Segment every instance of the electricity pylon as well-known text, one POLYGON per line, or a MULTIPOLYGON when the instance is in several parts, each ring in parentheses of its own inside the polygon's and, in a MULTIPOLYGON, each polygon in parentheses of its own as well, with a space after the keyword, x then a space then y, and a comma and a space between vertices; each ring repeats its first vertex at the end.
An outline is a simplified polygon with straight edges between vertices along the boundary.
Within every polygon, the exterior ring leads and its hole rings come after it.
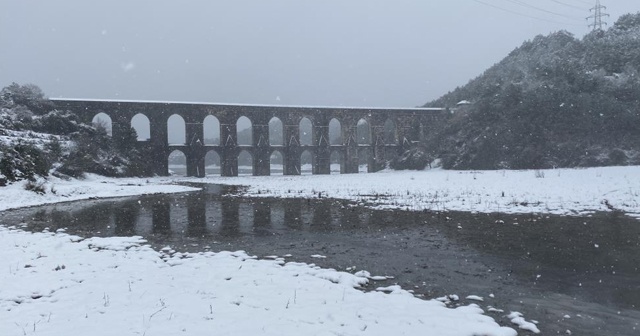
POLYGON ((598 30, 602 30, 603 26, 604 25, 608 25, 606 24, 608 23, 603 21, 603 17, 609 17, 610 15, 606 13, 602 12, 608 7, 601 5, 600 0, 597 0, 596 3, 595 7, 590 9, 590 12, 594 12, 592 13, 594 14, 586 18, 588 20, 593 19, 593 23, 589 24, 589 28, 593 27, 593 31, 598 30))

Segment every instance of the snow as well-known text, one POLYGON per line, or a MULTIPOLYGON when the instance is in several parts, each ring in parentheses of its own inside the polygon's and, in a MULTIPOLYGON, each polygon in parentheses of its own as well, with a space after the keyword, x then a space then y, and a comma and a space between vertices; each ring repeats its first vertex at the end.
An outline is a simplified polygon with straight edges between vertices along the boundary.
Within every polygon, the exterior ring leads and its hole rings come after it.
MULTIPOLYGON (((380 335, 400 334, 516 336, 514 329, 500 326, 475 305, 449 309, 442 302, 421 300, 409 295, 391 295, 378 292, 364 292, 354 289, 368 280, 350 274, 300 263, 284 263, 274 260, 258 260, 241 251, 231 252, 168 255, 149 248, 140 237, 88 239, 84 240, 62 233, 29 233, 0 226, 0 245, 5 247, 0 252, 0 282, 0 323, 3 335, 118 335, 122 334, 173 335, 203 335, 213 332, 223 335, 328 335, 332 334, 355 335, 365 334, 380 335)), ((398 286, 392 286, 391 292, 406 293, 398 286)))
POLYGON ((480 302, 484 301, 484 298, 481 297, 476 295, 470 295, 465 298, 468 300, 480 301, 480 302))
POLYGON ((49 143, 52 139, 56 139, 64 142, 64 137, 50 134, 46 133, 42 133, 31 131, 20 131, 5 129, 1 129, 4 135, 0 135, 0 144, 8 145, 9 146, 17 142, 27 143, 34 145, 41 145, 45 143, 49 143))
POLYGON ((527 330, 537 334, 541 332, 540 331, 534 323, 526 321, 521 313, 517 312, 513 312, 506 317, 512 320, 511 321, 511 322, 519 326, 520 329, 527 330))
POLYGON ((257 197, 316 198, 320 192, 323 197, 349 200, 378 209, 395 209, 443 211, 464 211, 488 213, 541 213, 565 215, 586 215, 598 211, 621 211, 640 218, 640 166, 603 168, 507 171, 452 171, 436 169, 421 171, 385 171, 373 174, 255 177, 251 176, 235 177, 210 177, 190 181, 249 186, 246 195, 257 197))
POLYGON ((174 193, 199 190, 195 188, 170 184, 171 181, 162 181, 132 178, 128 179, 114 179, 91 174, 87 174, 86 180, 65 180, 53 177, 41 180, 47 192, 44 196, 24 189, 25 181, 14 183, 4 187, 0 187, 0 211, 16 208, 71 201, 97 198, 120 197, 145 194, 174 193))

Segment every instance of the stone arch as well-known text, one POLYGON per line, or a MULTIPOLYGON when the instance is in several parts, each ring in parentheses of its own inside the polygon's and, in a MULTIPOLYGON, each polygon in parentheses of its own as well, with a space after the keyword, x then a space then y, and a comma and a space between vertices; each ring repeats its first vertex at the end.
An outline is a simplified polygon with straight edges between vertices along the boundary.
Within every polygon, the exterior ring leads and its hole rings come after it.
POLYGON ((249 146, 253 145, 253 132, 252 123, 249 118, 245 116, 241 116, 236 122, 237 136, 237 144, 241 146, 249 146))
POLYGON ((186 176, 187 174, 187 165, 186 167, 187 162, 186 155, 180 150, 175 149, 169 154, 167 159, 168 163, 169 175, 173 175, 186 176))
POLYGON ((385 121, 385 122, 383 126, 383 138, 384 144, 390 144, 388 145, 398 144, 396 123, 390 118, 385 121))
POLYGON ((284 130, 282 121, 277 117, 273 117, 269 122, 269 144, 272 146, 284 146, 284 130))
POLYGON ((363 118, 357 122, 356 129, 356 143, 360 145, 366 145, 371 144, 371 128, 369 122, 363 118))
POLYGON ((169 144, 173 144, 182 145, 186 144, 186 125, 185 121, 181 116, 177 114, 173 114, 168 118, 167 125, 167 140, 169 144))
POLYGON ((330 173, 333 174, 340 174, 344 171, 343 167, 344 163, 343 157, 340 151, 336 150, 335 150, 331 152, 330 157, 330 173))
POLYGON ((284 156, 280 150, 275 150, 271 153, 270 158, 270 175, 283 175, 284 169, 284 156))
POLYGON ((110 136, 112 136, 112 121, 111 117, 107 114, 103 112, 100 112, 95 115, 92 120, 92 124, 96 127, 101 127, 105 129, 106 133, 110 136))
POLYGON ((300 172, 302 175, 306 175, 313 174, 313 168, 315 161, 313 154, 310 150, 304 150, 301 154, 300 158, 301 168, 300 172))
POLYGON ((221 173, 221 161, 220 156, 215 150, 211 150, 206 153, 205 158, 205 174, 208 175, 220 175, 221 173))
POLYGON ((329 137, 330 145, 342 145, 343 143, 342 127, 341 123, 338 119, 334 118, 330 120, 329 125, 329 137))
POLYGON ((150 122, 147 116, 141 113, 139 113, 132 117, 130 124, 132 128, 136 129, 137 137, 137 141, 146 141, 150 140, 150 122))
POLYGON ((299 137, 301 146, 309 146, 313 145, 313 124, 311 120, 307 117, 303 117, 299 123, 299 137))
POLYGON ((246 150, 242 150, 238 155, 238 175, 253 175, 253 157, 250 152, 246 150))
POLYGON ((203 129, 204 145, 214 145, 216 146, 221 144, 221 131, 219 119, 212 115, 208 115, 203 122, 203 129))

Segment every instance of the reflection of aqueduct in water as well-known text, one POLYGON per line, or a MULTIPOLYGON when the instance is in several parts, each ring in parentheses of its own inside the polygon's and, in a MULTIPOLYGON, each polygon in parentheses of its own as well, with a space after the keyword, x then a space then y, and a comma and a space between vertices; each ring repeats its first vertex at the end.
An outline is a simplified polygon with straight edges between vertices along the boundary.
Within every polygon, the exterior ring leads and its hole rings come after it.
MULTIPOLYGON (((88 223, 83 228, 102 232, 108 235, 125 236, 141 235, 147 238, 153 235, 181 237, 182 236, 199 238, 210 237, 217 239, 232 238, 244 235, 263 235, 272 236, 274 232, 280 232, 291 229, 324 232, 375 226, 383 227, 398 220, 399 215, 392 212, 380 211, 373 215, 374 210, 362 209, 356 211, 352 208, 339 205, 332 201, 318 200, 312 202, 302 199, 290 199, 285 202, 275 199, 262 199, 256 200, 231 197, 210 197, 199 194, 191 194, 184 197, 177 197, 166 195, 131 200, 99 203, 95 206, 84 208, 75 213, 57 212, 42 214, 56 227, 67 227, 72 217, 79 223, 88 223)), ((407 217, 403 219, 403 223, 411 223, 412 213, 407 213, 407 217)))
POLYGON ((340 173, 358 173, 362 158, 366 158, 367 170, 371 172, 384 168, 385 163, 421 140, 426 133, 438 126, 450 114, 444 108, 407 108, 403 109, 242 105, 187 103, 117 101, 53 99, 57 108, 71 111, 79 116, 81 121, 89 123, 99 114, 109 116, 113 139, 121 138, 132 125, 132 120, 148 125, 149 138, 139 142, 140 147, 151 154, 151 171, 158 175, 168 175, 168 156, 175 151, 181 151, 186 158, 187 176, 205 176, 205 156, 212 155, 219 157, 222 176, 238 176, 238 156, 251 156, 253 176, 265 176, 271 173, 271 158, 275 155, 282 158, 284 175, 301 175, 301 156, 306 155, 311 156, 312 174, 331 174, 331 162, 340 162, 340 173), (175 121, 184 131, 184 138, 170 143, 168 129, 170 121, 175 121), (249 142, 242 143, 238 126, 241 119, 250 124, 249 142), (302 130, 305 125, 310 125, 310 134, 302 130), (274 134, 283 134, 278 137, 274 141, 274 134), (208 141, 214 138, 218 141, 208 141))

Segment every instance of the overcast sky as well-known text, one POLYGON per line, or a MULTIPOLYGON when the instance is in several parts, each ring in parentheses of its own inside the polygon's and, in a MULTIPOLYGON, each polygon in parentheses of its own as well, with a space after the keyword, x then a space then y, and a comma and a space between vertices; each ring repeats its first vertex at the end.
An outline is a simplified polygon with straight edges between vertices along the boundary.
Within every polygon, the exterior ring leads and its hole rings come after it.
MULTIPOLYGON (((504 57, 508 52, 534 36, 564 29, 581 38, 587 31, 589 8, 595 6, 595 0, 248 0, 119 0, 99 1, 77 0, 0 0, 0 86, 4 87, 12 82, 37 84, 51 97, 189 101, 294 105, 407 107, 420 105, 464 84, 504 57)), ((611 17, 606 19, 611 25, 621 14, 640 11, 640 0, 601 0, 611 17)))

